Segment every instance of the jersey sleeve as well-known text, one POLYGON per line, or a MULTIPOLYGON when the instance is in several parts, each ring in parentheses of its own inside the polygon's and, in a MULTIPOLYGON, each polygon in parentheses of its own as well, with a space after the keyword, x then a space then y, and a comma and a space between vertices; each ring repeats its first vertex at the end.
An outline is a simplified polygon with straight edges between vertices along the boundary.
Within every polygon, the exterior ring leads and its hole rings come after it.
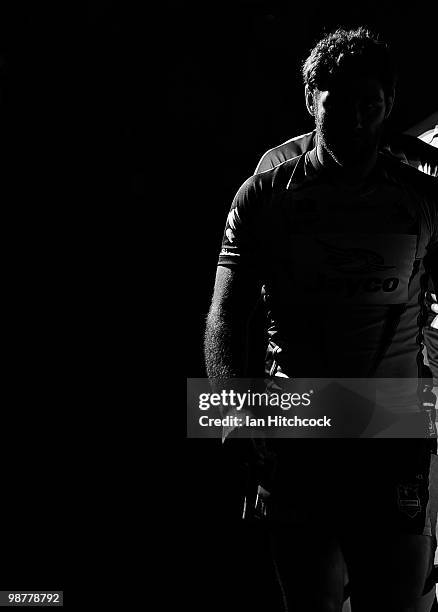
POLYGON ((249 268, 254 269, 258 268, 261 257, 260 221, 263 198, 260 182, 256 177, 251 177, 239 189, 234 199, 226 220, 222 241, 222 245, 218 261, 218 265, 234 268, 249 268))

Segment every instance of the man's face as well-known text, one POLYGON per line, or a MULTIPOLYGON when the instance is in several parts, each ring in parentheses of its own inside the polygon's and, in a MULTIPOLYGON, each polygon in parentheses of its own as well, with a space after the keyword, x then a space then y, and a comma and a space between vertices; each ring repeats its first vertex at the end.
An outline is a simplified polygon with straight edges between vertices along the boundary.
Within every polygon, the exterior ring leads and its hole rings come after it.
POLYGON ((343 166, 354 166, 369 159, 378 148, 385 117, 389 110, 389 106, 380 82, 370 77, 361 77, 352 80, 348 83, 337 85, 328 90, 322 91, 316 91, 313 95, 313 114, 315 119, 318 138, 321 144, 329 153, 337 163, 343 166))

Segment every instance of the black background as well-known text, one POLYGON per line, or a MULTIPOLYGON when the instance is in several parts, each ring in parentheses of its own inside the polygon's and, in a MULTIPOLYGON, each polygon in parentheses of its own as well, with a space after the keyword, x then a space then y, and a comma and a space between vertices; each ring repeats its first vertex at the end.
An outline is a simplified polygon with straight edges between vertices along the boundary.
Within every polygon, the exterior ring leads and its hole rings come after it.
POLYGON ((55 153, 62 156, 61 150, 53 148, 54 136, 66 131, 59 102, 58 76, 67 68, 59 40, 66 23, 57 10, 24 3, 4 3, 0 7, 0 152, 2 207, 2 382, 0 459, 1 469, 0 518, 0 590, 63 590, 65 582, 69 542, 73 523, 66 508, 74 514, 72 492, 68 493, 69 469, 65 449, 71 426, 68 416, 72 400, 66 384, 67 365, 64 356, 66 332, 63 327, 60 270, 65 267, 63 253, 56 250, 63 224, 54 229, 61 212, 59 186, 53 163, 55 153), (48 193, 58 192, 57 208, 48 193))
MULTIPOLYGON (((8 383, 3 418, 1 519, 3 527, 0 588, 62 588, 65 582, 66 542, 74 531, 76 521, 63 515, 70 498, 65 473, 65 439, 73 427, 70 418, 78 376, 71 359, 64 363, 65 350, 75 325, 71 307, 89 307, 91 322, 97 330, 104 314, 90 302, 100 283, 86 278, 79 297, 65 282, 66 275, 79 285, 77 265, 81 265, 91 236, 109 246, 103 257, 98 248, 88 266, 102 274, 137 228, 139 216, 155 209, 166 216, 154 230, 164 241, 173 218, 181 246, 172 255, 173 273, 165 282, 178 288, 173 297, 178 315, 169 332, 177 334, 181 357, 177 370, 185 368, 187 377, 203 376, 202 335, 213 284, 216 262, 226 215, 237 188, 252 173, 261 155, 269 148, 313 128, 305 110, 299 65, 323 31, 339 25, 367 25, 376 28, 392 42, 399 60, 400 82, 392 125, 404 130, 437 109, 433 78, 436 31, 430 4, 404 6, 397 2, 370 2, 338 8, 331 3, 247 1, 161 4, 165 16, 157 19, 154 8, 144 3, 91 0, 80 14, 58 3, 1 3, 0 10, 1 147, 2 181, 9 193, 4 212, 7 235, 4 272, 8 282, 6 326, 11 339, 4 371, 8 383), (175 194, 163 183, 157 200, 145 189, 164 168, 167 180, 182 171, 175 194), (149 104, 162 105, 166 117, 159 123, 149 104), (35 538, 44 539, 45 546, 28 546, 35 538), (154 84, 157 69, 165 84, 154 84), (158 127, 158 145, 153 139, 158 127)), ((250 609, 248 602, 239 608, 239 597, 247 594, 235 583, 257 585, 249 590, 262 602, 265 553, 253 549, 251 528, 242 529, 238 519, 240 511, 239 480, 221 460, 220 445, 207 440, 185 440, 186 466, 182 490, 176 495, 174 521, 185 538, 180 551, 187 560, 186 588, 202 609, 212 609, 231 594, 224 610, 250 609)), ((266 569, 267 592, 272 592, 272 574, 266 569)), ((143 239, 149 242, 148 220, 143 239)), ((165 252, 175 245, 164 243, 165 252)))

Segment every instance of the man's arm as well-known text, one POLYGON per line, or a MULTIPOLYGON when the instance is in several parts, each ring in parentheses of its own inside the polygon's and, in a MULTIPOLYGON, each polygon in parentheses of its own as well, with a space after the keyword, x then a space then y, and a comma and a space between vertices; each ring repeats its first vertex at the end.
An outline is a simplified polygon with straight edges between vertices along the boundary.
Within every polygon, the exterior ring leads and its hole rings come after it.
POLYGON ((239 189, 234 199, 226 220, 221 249, 219 256, 213 297, 207 320, 204 346, 207 374, 211 379, 245 377, 247 322, 260 294, 262 282, 264 259, 261 235, 263 231, 262 214, 264 198, 263 191, 264 183, 271 189, 271 182, 259 176, 247 179, 239 189))
MULTIPOLYGON (((246 372, 247 324, 251 312, 260 294, 260 288, 250 273, 242 269, 229 268, 219 265, 217 270, 213 298, 207 320, 204 345, 205 358, 207 374, 217 392, 221 392, 229 383, 228 379, 244 377, 246 372)), ((247 444, 243 447, 239 446, 236 457, 238 461, 249 459, 247 455, 253 452, 252 446, 247 444)), ((223 416, 237 416, 241 418, 249 414, 248 408, 240 409, 238 413, 232 408, 228 408, 225 415, 224 408, 219 408, 223 416)), ((222 437, 223 442, 231 435, 236 425, 223 426, 222 437)))
POLYGON ((245 376, 246 361, 247 323, 252 310, 260 294, 260 284, 248 270, 237 268, 230 268, 219 265, 217 269, 213 298, 207 320, 204 348, 207 373, 209 378, 216 378, 225 379, 245 376))

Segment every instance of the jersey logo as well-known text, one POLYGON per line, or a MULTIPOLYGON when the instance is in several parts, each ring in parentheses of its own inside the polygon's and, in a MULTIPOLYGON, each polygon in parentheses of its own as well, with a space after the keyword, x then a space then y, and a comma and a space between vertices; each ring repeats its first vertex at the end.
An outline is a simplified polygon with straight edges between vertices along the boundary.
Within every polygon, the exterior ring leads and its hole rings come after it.
POLYGON ((240 257, 240 253, 239 253, 230 249, 234 248, 232 247, 224 247, 221 249, 220 256, 227 256, 236 257, 240 257))
POLYGON ((235 236, 233 231, 229 228, 227 228, 225 233, 227 238, 230 243, 233 243, 235 239, 235 236))
POLYGON ((341 272, 352 273, 364 273, 389 270, 395 268, 395 266, 384 265, 384 258, 376 252, 366 249, 352 248, 342 249, 338 247, 324 243, 318 239, 317 242, 325 248, 326 253, 328 253, 327 262, 329 266, 341 272))
POLYGON ((375 305, 406 304, 409 300, 409 282, 414 270, 417 236, 401 234, 320 234, 315 232, 314 234, 293 234, 288 242, 279 243, 276 252, 277 274, 283 285, 289 282, 291 301, 314 304, 318 300, 339 304, 375 305))
POLYGON ((419 496, 419 485, 398 485, 397 489, 398 501, 398 506, 400 511, 404 513, 411 518, 413 518, 421 512, 421 504, 419 496))
POLYGON ((232 230, 236 230, 237 226, 241 223, 241 221, 237 208, 233 208, 228 215, 227 220, 227 222, 229 226, 232 230))
POLYGON ((241 225, 241 219, 238 212, 237 208, 233 208, 228 214, 226 226, 225 235, 231 245, 236 239, 236 233, 241 225))

